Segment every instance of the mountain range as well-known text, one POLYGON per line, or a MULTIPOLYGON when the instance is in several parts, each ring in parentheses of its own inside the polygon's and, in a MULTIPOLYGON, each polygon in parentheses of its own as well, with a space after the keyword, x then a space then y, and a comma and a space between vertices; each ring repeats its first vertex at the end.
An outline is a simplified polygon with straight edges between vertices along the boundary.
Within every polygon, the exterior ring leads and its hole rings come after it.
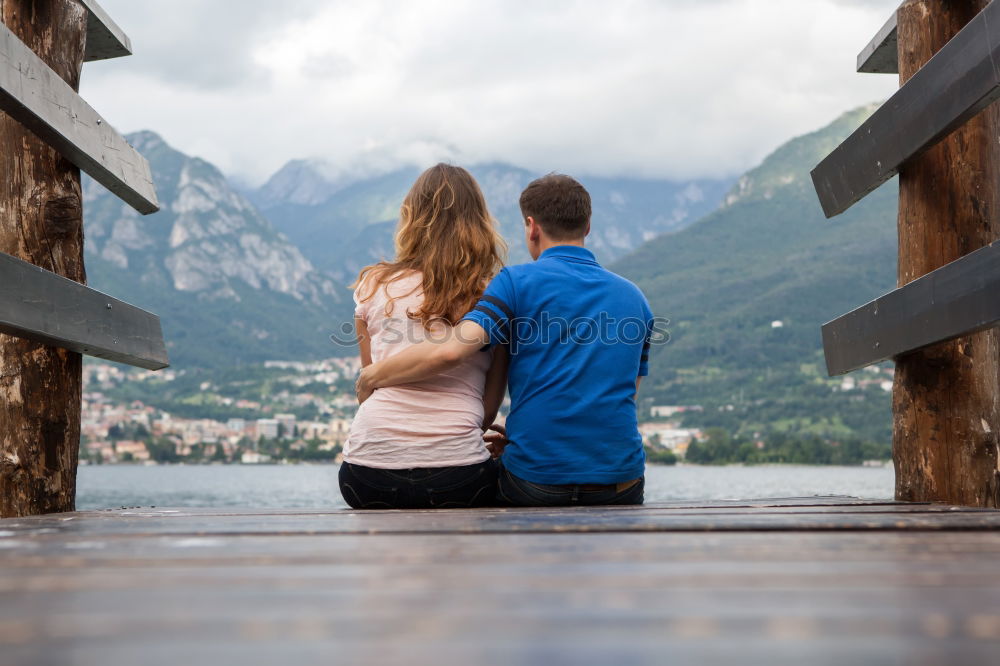
MULTIPOLYGON (((93 181, 84 180, 86 253, 90 286, 160 314, 172 363, 177 368, 216 368, 271 359, 309 359, 356 353, 355 348, 335 345, 329 337, 345 330, 352 318, 353 302, 348 286, 362 266, 393 255, 393 235, 400 202, 420 171, 412 167, 347 180, 321 161, 295 160, 284 166, 260 188, 240 190, 220 170, 204 160, 181 153, 151 131, 129 135, 128 140, 149 160, 163 209, 143 218, 93 181)), ((593 196, 595 217, 602 220, 592 238, 595 251, 605 262, 620 257, 662 232, 683 228, 718 206, 731 182, 724 180, 667 181, 633 179, 583 178, 593 196)), ((516 204, 521 190, 537 173, 504 164, 470 166, 509 244, 511 263, 528 260, 521 236, 521 218, 516 204)))
POLYGON ((650 379, 643 384, 643 396, 658 404, 703 405, 705 412, 696 416, 698 425, 716 425, 753 434, 776 427, 833 437, 859 435, 872 440, 889 441, 889 395, 878 388, 842 391, 825 374, 819 326, 895 287, 897 187, 888 183, 837 218, 825 220, 808 172, 872 113, 875 105, 846 113, 819 131, 791 140, 738 180, 719 209, 681 231, 656 237, 610 267, 641 286, 657 315, 671 319, 669 343, 652 349, 650 379))
POLYGON ((160 315, 172 364, 176 367, 215 367, 279 357, 323 357, 334 355, 329 337, 337 323, 350 313, 351 294, 342 284, 320 271, 245 198, 235 191, 220 171, 208 162, 179 153, 151 131, 129 135, 128 140, 150 160, 162 208, 158 213, 143 218, 91 179, 84 182, 85 250, 89 285, 160 315))
MULTIPOLYGON (((872 113, 874 106, 851 110, 820 130, 789 141, 737 180, 659 181, 582 177, 595 202, 591 246, 606 265, 641 286, 657 315, 670 318, 670 343, 653 348, 650 376, 639 394, 644 404, 700 405, 704 410, 689 417, 691 426, 719 426, 746 434, 778 430, 889 441, 889 396, 879 389, 841 391, 824 373, 819 325, 894 288, 896 188, 887 184, 834 220, 825 220, 810 183, 809 170, 872 113)), ((401 199, 419 172, 412 168, 348 179, 320 160, 298 160, 288 163, 260 188, 240 191, 213 165, 175 150, 153 132, 141 132, 128 138, 150 161, 164 209, 144 219, 91 181, 85 184, 86 253, 90 285, 160 314, 173 364, 180 369, 223 369, 268 359, 308 359, 355 353, 353 346, 335 346, 329 338, 351 319, 353 304, 348 285, 361 266, 392 255, 392 232, 401 199)), ((539 174, 506 164, 471 166, 511 247, 511 263, 525 260, 517 198, 524 185, 539 174)))
MULTIPOLYGON (((346 180, 323 161, 295 160, 285 165, 260 188, 246 194, 282 233, 288 236, 314 265, 344 281, 350 281, 363 266, 392 256, 394 232, 400 204, 420 172, 415 168, 405 168, 359 180, 346 180)), ((731 179, 679 181, 603 178, 581 176, 580 180, 591 194, 594 220, 599 220, 588 242, 601 261, 610 262, 624 255, 659 234, 683 228, 717 207, 731 184, 731 179)), ((517 202, 521 191, 532 180, 542 174, 502 163, 471 165, 468 170, 475 176, 509 246, 508 263, 521 263, 529 260, 522 238, 522 219, 517 202)))

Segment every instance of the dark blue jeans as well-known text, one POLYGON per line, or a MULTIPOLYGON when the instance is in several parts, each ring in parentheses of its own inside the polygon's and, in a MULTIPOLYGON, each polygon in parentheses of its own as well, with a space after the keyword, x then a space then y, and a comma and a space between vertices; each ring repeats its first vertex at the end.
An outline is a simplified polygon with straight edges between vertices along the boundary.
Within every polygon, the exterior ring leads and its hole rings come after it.
POLYGON ((497 499, 502 504, 517 506, 575 506, 614 505, 642 505, 644 500, 644 476, 627 487, 620 487, 627 484, 595 484, 549 485, 533 483, 515 476, 500 463, 497 499))
POLYGON ((418 509, 441 508, 468 508, 494 505, 497 480, 497 464, 493 459, 476 465, 434 468, 398 469, 380 469, 346 463, 342 464, 339 473, 340 491, 346 502, 354 509, 418 509))

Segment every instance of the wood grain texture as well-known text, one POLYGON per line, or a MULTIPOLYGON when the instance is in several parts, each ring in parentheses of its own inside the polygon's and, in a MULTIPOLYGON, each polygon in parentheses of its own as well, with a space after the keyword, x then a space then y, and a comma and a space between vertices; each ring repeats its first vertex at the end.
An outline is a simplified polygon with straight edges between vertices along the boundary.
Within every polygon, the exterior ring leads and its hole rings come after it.
POLYGON ((918 529, 928 531, 1000 531, 1000 511, 943 505, 858 502, 830 499, 803 505, 779 500, 758 503, 700 506, 673 504, 632 507, 596 507, 565 509, 495 509, 471 511, 332 511, 139 508, 68 515, 39 516, 6 522, 2 528, 14 539, 51 535, 111 538, 115 536, 195 536, 203 534, 233 534, 256 535, 408 534, 625 533, 672 531, 720 532, 748 531, 894 531, 918 529))
POLYGON ((0 109, 58 151, 66 158, 142 214, 156 213, 159 206, 148 162, 102 117, 76 93, 78 86, 68 85, 57 70, 50 68, 30 46, 18 38, 13 26, 0 25, 0 109))
MULTIPOLYGON (((0 334, 0 517, 71 510, 74 506, 77 461, 80 436, 80 413, 82 366, 79 354, 0 334)), ((79 169, 12 117, 0 112, 0 250, 76 282, 84 283, 82 206, 79 169)), ((86 11, 75 0, 3 0, 0 4, 0 23, 39 54, 68 88, 78 88, 85 41, 86 11)), ((0 70, 7 66, 0 57, 0 70)))
POLYGON ((165 368, 169 363, 159 318, 154 314, 0 252, 0 332, 83 354, 153 370, 165 368))
POLYGON ((306 664, 353 663, 600 664, 722 663, 726 664, 993 663, 1000 636, 1000 531, 995 526, 968 531, 948 528, 958 515, 996 516, 998 512, 935 505, 804 498, 795 501, 691 502, 635 507, 374 512, 229 509, 151 509, 63 514, 0 520, 0 652, 10 664, 306 664), (834 532, 804 528, 801 517, 866 512, 919 516, 939 529, 854 529, 834 532), (708 531, 677 526, 715 516, 751 524, 765 511, 790 529, 708 531), (624 521, 639 525, 660 524, 657 529, 630 531, 624 521))
MULTIPOLYGON (((998 456, 1000 421, 1000 339, 995 328, 898 357, 893 394, 894 422, 893 442, 897 499, 938 501, 979 506, 999 505, 998 456)), ((900 170, 899 249, 898 286, 903 286, 1000 238, 1000 142, 1000 113, 994 103, 900 170)), ((907 0, 898 11, 900 80, 904 86, 968 22, 1000 10, 1000 3, 989 4, 987 0, 907 0)))

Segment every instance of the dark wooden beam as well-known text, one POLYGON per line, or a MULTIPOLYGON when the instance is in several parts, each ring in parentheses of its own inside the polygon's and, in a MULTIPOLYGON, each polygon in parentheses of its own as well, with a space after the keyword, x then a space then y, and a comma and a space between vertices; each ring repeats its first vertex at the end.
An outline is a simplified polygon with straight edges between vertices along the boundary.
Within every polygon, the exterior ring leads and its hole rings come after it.
POLYGON ((87 35, 84 61, 87 62, 133 55, 130 39, 95 0, 79 0, 88 11, 87 35))
POLYGON ((822 335, 828 371, 831 376, 845 373, 938 343, 983 330, 1000 324, 1000 241, 973 252, 824 325, 822 335))
POLYGON ((146 160, 65 82, 50 68, 5 25, 0 24, 0 109, 19 122, 77 166, 141 213, 148 214, 158 211, 159 206, 149 166, 146 160))
MULTIPOLYGON (((977 321, 989 321, 988 302, 997 298, 996 289, 979 290, 980 303, 959 300, 938 318, 965 320, 948 324, 955 330, 970 328, 970 334, 897 356, 892 393, 893 417, 893 453, 897 499, 938 502, 985 507, 1000 507, 1000 400, 1000 328, 972 332, 977 321), (978 307, 983 309, 978 317, 972 317, 978 307)), ((906 162, 899 171, 898 256, 897 287, 902 287, 936 270, 956 262, 1000 239, 1000 104, 992 104, 916 158, 906 162)), ((991 28, 996 30, 997 6, 989 0, 906 0, 898 11, 900 84, 920 74, 932 59, 972 22, 987 16, 991 28)), ((970 272, 956 276, 973 284, 984 277, 970 272)), ((947 300, 951 294, 934 292, 932 298, 947 300)), ((997 44, 995 35, 986 34, 983 38, 997 44)))
POLYGON ((905 162, 921 154, 1000 97, 1000 3, 991 3, 937 53, 859 128, 812 171, 813 182, 826 216, 831 217, 841 213, 895 175, 905 162))
POLYGON ((0 253, 0 332, 87 355, 153 370, 165 368, 169 363, 159 318, 153 314, 4 253, 0 253))
POLYGON ((898 74, 897 16, 895 10, 890 18, 869 43, 859 54, 857 58, 857 73, 869 73, 898 74))

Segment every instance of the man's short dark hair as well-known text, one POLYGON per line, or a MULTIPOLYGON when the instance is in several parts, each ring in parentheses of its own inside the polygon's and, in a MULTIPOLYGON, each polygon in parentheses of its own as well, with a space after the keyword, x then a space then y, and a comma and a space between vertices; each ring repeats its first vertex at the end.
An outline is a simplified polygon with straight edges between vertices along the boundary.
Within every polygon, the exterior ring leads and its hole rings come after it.
POLYGON ((566 175, 553 173, 534 180, 525 188, 520 197, 520 206, 522 214, 525 218, 532 217, 552 240, 570 240, 584 237, 591 217, 591 198, 586 189, 576 180, 566 175))

